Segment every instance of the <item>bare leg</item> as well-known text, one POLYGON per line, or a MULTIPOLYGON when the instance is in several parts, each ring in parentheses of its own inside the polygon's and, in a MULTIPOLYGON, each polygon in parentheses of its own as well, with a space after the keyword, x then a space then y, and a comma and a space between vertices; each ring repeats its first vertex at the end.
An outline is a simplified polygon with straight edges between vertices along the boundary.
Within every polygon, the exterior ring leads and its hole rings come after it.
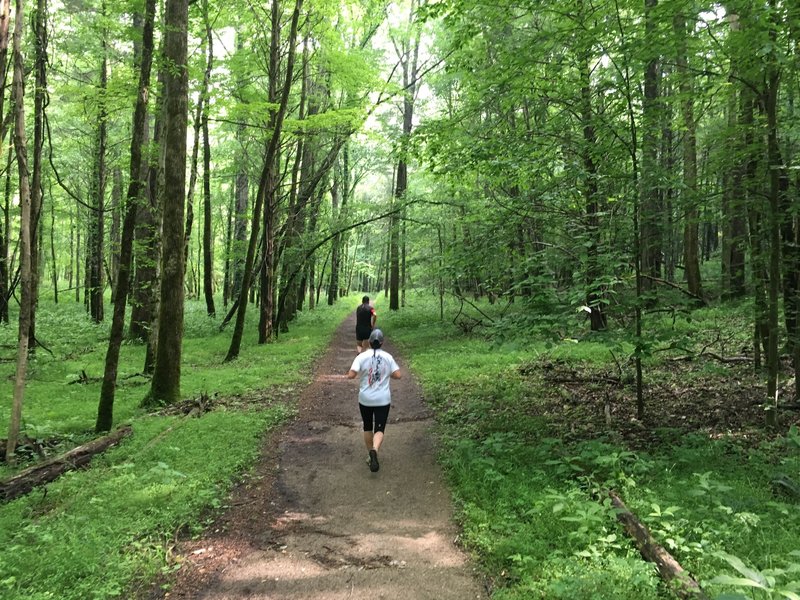
POLYGON ((366 351, 370 349, 369 340, 369 339, 362 341, 362 351, 366 351))
POLYGON ((380 447, 382 443, 384 437, 384 433, 382 432, 376 432, 373 437, 373 448, 377 451, 380 447))
POLYGON ((366 447, 368 451, 372 449, 373 449, 373 432, 369 431, 364 431, 364 439, 366 447))

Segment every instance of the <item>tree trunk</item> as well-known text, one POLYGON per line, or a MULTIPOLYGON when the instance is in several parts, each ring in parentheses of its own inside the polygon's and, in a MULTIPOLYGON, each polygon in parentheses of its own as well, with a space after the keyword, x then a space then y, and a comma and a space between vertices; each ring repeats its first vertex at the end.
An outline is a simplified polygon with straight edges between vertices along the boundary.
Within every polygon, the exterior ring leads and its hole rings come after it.
MULTIPOLYGON (((420 32, 418 28, 412 40, 412 29, 414 25, 415 5, 413 1, 408 16, 408 38, 403 40, 402 49, 399 56, 403 71, 403 115, 401 145, 399 151, 394 198, 396 202, 405 202, 408 182, 407 148, 413 125, 413 115, 417 84, 417 70, 420 41, 420 32)), ((389 257, 390 267, 389 288, 390 310, 400 310, 400 274, 401 268, 400 215, 391 218, 390 243, 390 253, 389 257)))
MULTIPOLYGON (((768 374, 767 383, 767 396, 765 416, 767 427, 777 427, 777 398, 779 363, 779 299, 781 274, 780 235, 782 180, 785 180, 785 166, 782 161, 778 138, 778 125, 777 121, 780 72, 774 49, 767 68, 767 84, 764 101, 767 119, 767 150, 769 173, 769 237, 770 243, 768 312, 769 338, 767 361, 768 374)), ((771 24, 770 38, 775 42, 775 25, 771 24)), ((775 11, 775 0, 770 0, 768 5, 775 11)))
MULTIPOLYGON (((208 100, 205 101, 202 121, 203 143, 203 160, 204 224, 203 239, 204 293, 208 316, 215 317, 215 308, 213 294, 213 247, 212 226, 211 193, 210 183, 211 179, 211 155, 208 122, 208 100)), ((204 0, 203 6, 206 23, 206 37, 208 49, 207 64, 204 81, 203 93, 207 95, 210 82, 213 59, 213 34, 208 15, 208 1, 204 0)))
MULTIPOLYGON (((230 346, 225 361, 230 361, 238 357, 243 336, 247 302, 247 295, 250 287, 251 273, 253 268, 262 214, 262 206, 270 218, 267 223, 271 223, 272 198, 274 197, 276 186, 275 170, 280 138, 292 83, 298 22, 303 0, 295 0, 288 43, 288 49, 285 80, 278 110, 271 119, 272 135, 267 146, 264 164, 255 203, 250 241, 248 246, 235 326, 230 346)), ((269 52, 276 62, 270 66, 270 80, 277 80, 277 51, 279 28, 279 15, 277 0, 273 0, 273 27, 272 44, 276 47, 269 52)), ((271 258, 271 248, 265 248, 265 267, 273 268, 268 262, 271 258)), ((271 245, 272 235, 265 237, 265 244, 271 245)))
MULTIPOLYGON (((660 219, 658 172, 659 93, 658 54, 656 39, 656 26, 654 13, 659 0, 644 0, 645 18, 645 43, 648 48, 644 80, 644 96, 642 100, 642 155, 640 224, 642 273, 653 278, 661 278, 662 264, 662 233, 660 219)), ((642 286, 646 292, 652 287, 652 280, 646 277, 642 286)))
POLYGON ((24 60, 21 52, 24 18, 24 0, 17 0, 16 4, 13 55, 14 72, 12 90, 15 117, 14 140, 19 176, 19 187, 18 191, 21 214, 20 221, 20 305, 16 370, 12 406, 6 450, 6 461, 14 463, 15 451, 20 429, 24 393, 28 361, 28 347, 31 307, 31 204, 24 111, 24 60))
MULTIPOLYGON (((9 144, 6 165, 5 192, 4 196, 2 229, 0 235, 0 322, 7 324, 9 323, 8 303, 10 294, 9 289, 8 258, 10 230, 10 203, 12 162, 14 155, 13 144, 9 144)), ((3 91, 6 87, 8 74, 8 57, 10 10, 10 0, 0 0, 0 81, 3 91)), ((0 119, 0 142, 4 142, 8 132, 4 120, 0 119)), ((5 115, 5 94, 0 92, 0 115, 5 115)))
POLYGON ((673 26, 678 40, 677 71, 680 82, 679 87, 682 99, 681 108, 684 130, 683 145, 683 188, 682 201, 684 209, 683 260, 688 291, 698 297, 703 297, 701 280, 699 254, 699 212, 697 206, 697 154, 696 123, 694 115, 693 90, 692 76, 688 72, 687 32, 685 16, 680 12, 674 16, 673 26))
POLYGON ((188 28, 188 0, 167 0, 165 16, 165 59, 172 67, 166 70, 164 146, 165 150, 162 234, 161 283, 158 328, 158 343, 150 392, 145 402, 149 404, 167 404, 179 401, 181 366, 184 301, 184 249, 183 244, 184 206, 186 187, 185 181, 188 96, 187 42, 188 28))
POLYGON ((113 407, 115 396, 118 362, 123 337, 126 306, 129 288, 137 210, 138 205, 142 202, 143 192, 146 188, 144 178, 147 172, 143 167, 143 148, 146 137, 147 108, 152 64, 155 0, 147 0, 142 28, 142 51, 141 55, 138 93, 134 111, 130 152, 130 178, 124 210, 119 253, 116 291, 108 349, 106 354, 104 373, 95 428, 96 432, 109 431, 113 423, 113 407))
MULTIPOLYGON (((104 318, 104 304, 103 300, 104 290, 104 204, 106 181, 106 160, 107 124, 106 96, 108 77, 107 43, 103 32, 99 90, 100 96, 97 129, 97 142, 92 194, 94 203, 87 238, 87 289, 89 312, 93 321, 102 322, 104 318)), ((101 12, 105 13, 105 3, 101 12)))
MULTIPOLYGON (((586 221, 587 248, 586 277, 587 294, 586 300, 589 310, 590 330, 595 331, 605 330, 607 326, 606 317, 603 310, 602 295, 599 280, 601 275, 598 262, 598 243, 600 232, 598 179, 597 166, 593 155, 597 145, 596 135, 593 120, 591 77, 590 71, 591 65, 590 47, 582 50, 581 63, 581 120, 583 128, 583 145, 581 151, 584 170, 584 181, 583 191, 586 221)), ((583 1, 579 3, 581 13, 583 13, 583 1)))
POLYGON ((111 302, 114 303, 116 298, 119 264, 121 225, 122 197, 123 192, 122 187, 122 173, 120 167, 115 167, 113 171, 112 202, 112 223, 110 235, 111 272, 110 276, 111 292, 111 302))
POLYGON ((47 45, 48 41, 47 20, 47 0, 37 0, 36 12, 33 25, 36 51, 34 68, 35 74, 34 103, 34 131, 31 185, 31 304, 29 339, 29 349, 34 349, 36 345, 36 316, 42 265, 39 241, 41 237, 42 225, 42 184, 45 108, 47 101, 47 45))

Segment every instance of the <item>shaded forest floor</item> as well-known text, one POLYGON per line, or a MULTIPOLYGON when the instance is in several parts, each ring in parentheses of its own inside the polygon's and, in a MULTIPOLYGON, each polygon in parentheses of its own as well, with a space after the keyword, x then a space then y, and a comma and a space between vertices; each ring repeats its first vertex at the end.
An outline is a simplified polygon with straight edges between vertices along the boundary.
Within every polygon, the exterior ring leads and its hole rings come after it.
MULTIPOLYGON (((692 432, 712 437, 730 437, 756 441, 773 435, 763 428, 766 391, 764 376, 755 374, 751 364, 741 363, 720 365, 706 362, 677 361, 664 363, 649 370, 643 392, 644 419, 637 419, 637 398, 635 382, 610 370, 561 361, 542 361, 523 364, 519 369, 523 379, 540 385, 544 393, 528 406, 530 414, 544 417, 567 439, 580 440, 608 434, 619 436, 620 440, 633 449, 643 449, 666 442, 670 442, 692 432)), ((800 422, 800 411, 780 407, 777 414, 783 427, 800 422)), ((794 386, 783 386, 783 396, 791 395, 794 386)))

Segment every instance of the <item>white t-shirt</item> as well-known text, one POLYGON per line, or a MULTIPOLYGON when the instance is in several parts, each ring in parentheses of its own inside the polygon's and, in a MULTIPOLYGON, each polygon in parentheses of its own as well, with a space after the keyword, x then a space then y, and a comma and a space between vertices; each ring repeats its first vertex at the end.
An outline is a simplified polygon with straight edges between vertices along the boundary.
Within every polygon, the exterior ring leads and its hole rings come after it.
POLYGON ((380 349, 376 350, 369 349, 356 356, 350 369, 360 375, 359 403, 365 406, 385 406, 391 403, 389 380, 392 373, 400 369, 391 354, 380 349))

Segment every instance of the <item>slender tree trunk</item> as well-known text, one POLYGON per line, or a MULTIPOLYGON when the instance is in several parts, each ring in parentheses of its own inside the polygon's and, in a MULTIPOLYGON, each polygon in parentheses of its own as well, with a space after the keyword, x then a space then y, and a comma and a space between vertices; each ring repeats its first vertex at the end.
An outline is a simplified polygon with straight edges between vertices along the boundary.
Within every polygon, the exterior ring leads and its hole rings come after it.
MULTIPOLYGON (((7 325, 9 322, 9 301, 10 297, 9 282, 9 257, 10 217, 11 175, 14 149, 12 143, 8 149, 8 157, 6 163, 6 172, 3 208, 2 239, 0 239, 0 320, 7 325)), ((5 21, 9 20, 7 13, 5 21)), ((0 94, 1 99, 4 94, 0 94)))
POLYGON ((48 41, 47 22, 48 6, 46 0, 37 0, 36 11, 34 16, 35 62, 34 116, 33 167, 31 182, 31 292, 31 306, 29 340, 29 349, 34 349, 36 345, 36 315, 38 303, 39 285, 42 274, 40 246, 39 242, 42 229, 42 182, 45 108, 47 103, 47 45, 48 41))
MULTIPOLYGON (((94 204, 90 220, 89 231, 87 238, 87 298, 90 315, 93 321, 100 322, 104 319, 104 304, 103 300, 104 286, 103 268, 104 260, 104 204, 106 181, 106 160, 107 124, 106 93, 108 81, 108 70, 107 47, 104 31, 101 43, 102 53, 99 88, 100 92, 98 121, 97 126, 97 141, 92 195, 94 204)), ((102 11, 105 16, 105 2, 102 11)))
POLYGON ((115 167, 113 171, 112 202, 112 223, 110 235, 111 277, 110 283, 112 288, 111 299, 112 304, 116 301, 116 296, 119 267, 119 259, 120 249, 122 198, 123 190, 122 173, 120 167, 115 167))
MULTIPOLYGON (((658 132, 659 128, 658 53, 656 41, 656 23, 654 13, 659 0, 644 0, 645 18, 645 40, 648 50, 644 82, 644 97, 642 101, 642 119, 643 123, 642 144, 642 167, 640 213, 642 269, 644 275, 660 279, 662 268, 662 247, 658 182, 658 132)), ((652 287, 651 279, 646 279, 642 282, 645 292, 652 287)))
MULTIPOLYGON (((400 155, 397 165, 397 171, 394 197, 396 202, 405 202, 408 183, 407 145, 413 126, 413 115, 417 84, 417 70, 420 41, 420 32, 418 28, 412 40, 411 28, 414 24, 415 3, 413 3, 408 16, 409 38, 403 41, 403 49, 400 55, 403 71, 403 90, 404 88, 402 135, 400 155)), ((391 227, 390 236, 390 275, 389 288, 390 310, 399 310, 400 306, 401 242, 400 214, 390 220, 391 227)))
POLYGON ((52 280, 54 299, 54 303, 57 305, 59 301, 58 296, 58 269, 56 260, 55 239, 55 209, 54 202, 50 203, 51 211, 50 209, 51 219, 50 242, 52 269, 52 280))
POLYGON ((146 137, 147 108, 152 64, 155 0, 147 0, 142 30, 142 51, 140 61, 139 87, 134 111, 130 155, 130 176, 125 205, 120 244, 115 302, 113 308, 112 322, 106 358, 95 430, 98 432, 110 430, 113 423, 113 407, 115 396, 117 373, 120 350, 123 339, 125 315, 132 264, 137 208, 142 201, 145 184, 146 169, 143 168, 143 148, 146 137))
POLYGON ((31 206, 24 110, 24 60, 21 53, 24 18, 24 0, 16 0, 15 25, 13 40, 13 58, 14 70, 12 90, 15 117, 14 140, 19 176, 19 199, 21 212, 20 227, 20 305, 17 358, 11 415, 6 447, 6 460, 14 463, 16 446, 19 435, 28 361, 28 346, 31 306, 31 206))
MULTIPOLYGON (((598 260, 598 244, 600 233, 598 178, 597 167, 593 154, 597 144, 595 129, 593 121, 591 77, 590 70, 591 52, 588 47, 582 51, 581 62, 581 118, 583 129, 583 144, 581 152, 584 170, 584 184, 583 191, 586 221, 587 249, 586 278, 587 294, 586 299, 591 331, 606 330, 607 324, 602 302, 602 295, 598 281, 601 275, 598 260)), ((578 4, 583 14, 583 1, 578 4)))
MULTIPOLYGON (((275 168, 283 122, 287 108, 293 75, 298 22, 303 0, 295 0, 288 42, 288 51, 286 66, 286 73, 279 107, 272 120, 272 134, 266 150, 264 164, 255 203, 250 241, 248 247, 243 276, 242 287, 239 297, 237 316, 230 346, 225 361, 230 361, 238 357, 244 330, 248 292, 250 287, 251 273, 253 269, 263 207, 270 216, 268 223, 271 223, 272 198, 274 197, 276 186, 275 168)), ((278 41, 275 33, 279 31, 279 18, 277 0, 273 0, 273 44, 277 46, 278 41)), ((273 69, 271 64, 270 73, 271 79, 277 76, 277 48, 275 53, 271 52, 275 57, 276 62, 273 69)), ((265 264, 271 271, 271 248, 266 248, 265 264)), ((265 245, 271 245, 273 235, 265 237, 265 245)), ((262 295, 267 292, 262 288, 262 295)), ((263 333, 259 331, 260 338, 263 333)))
MULTIPOLYGON (((9 300, 9 274, 8 261, 10 225, 10 192, 11 170, 14 153, 13 144, 9 144, 6 165, 6 182, 3 209, 2 235, 0 237, 0 322, 9 324, 8 304, 9 300)), ((8 57, 10 10, 10 0, 0 0, 0 83, 2 83, 2 90, 6 88, 8 73, 8 57)), ((4 142, 7 134, 4 120, 0 119, 0 142, 4 142)), ((5 115, 5 94, 0 92, 0 115, 5 115)))
POLYGON ((697 206, 697 154, 696 123, 694 115, 693 86, 691 76, 688 72, 687 32, 685 16, 680 12, 675 15, 673 23, 678 42, 677 68, 681 98, 681 110, 684 129, 683 142, 683 205, 684 209, 683 260, 688 291, 699 298, 703 296, 701 280, 699 254, 699 212, 697 206))
MULTIPOLYGON (((203 143, 203 169, 204 214, 203 253, 204 293, 208 315, 212 317, 216 314, 213 295, 213 247, 212 224, 211 195, 211 153, 209 137, 208 116, 208 100, 205 101, 202 121, 203 143)), ((204 0, 203 6, 206 23, 206 40, 208 51, 203 93, 208 94, 213 63, 213 34, 208 15, 208 1, 204 0)))
MULTIPOLYGON (((777 398, 779 363, 779 302, 781 271, 781 244, 780 233, 782 182, 785 177, 785 170, 780 151, 778 136, 778 105, 780 73, 774 49, 767 70, 767 82, 765 102, 768 132, 767 139, 767 150, 769 173, 769 231, 770 249, 769 272, 769 341, 767 361, 768 373, 767 384, 766 421, 767 427, 777 427, 777 398)), ((774 44, 776 36, 776 26, 772 24, 770 36, 774 44)), ((770 0, 769 4, 774 13, 776 0, 770 0)))
POLYGON ((185 181, 188 96, 187 42, 188 28, 188 0, 167 0, 165 18, 165 59, 172 67, 166 71, 164 145, 166 152, 164 170, 164 191, 162 231, 161 287, 158 326, 158 344, 150 392, 145 402, 149 404, 168 404, 180 400, 180 391, 184 298, 184 248, 183 244, 184 206, 186 187, 185 181))
MULTIPOLYGON (((234 230, 230 256, 233 268, 231 298, 237 298, 240 292, 244 266, 244 260, 247 249, 247 219, 246 215, 249 202, 249 180, 247 168, 248 158, 245 146, 245 125, 240 125, 236 131, 236 137, 238 142, 237 157, 236 161, 238 170, 236 174, 235 187, 234 230)), ((243 50, 241 36, 237 36, 237 50, 243 50)), ((244 82, 240 82, 239 87, 244 88, 244 82)))

